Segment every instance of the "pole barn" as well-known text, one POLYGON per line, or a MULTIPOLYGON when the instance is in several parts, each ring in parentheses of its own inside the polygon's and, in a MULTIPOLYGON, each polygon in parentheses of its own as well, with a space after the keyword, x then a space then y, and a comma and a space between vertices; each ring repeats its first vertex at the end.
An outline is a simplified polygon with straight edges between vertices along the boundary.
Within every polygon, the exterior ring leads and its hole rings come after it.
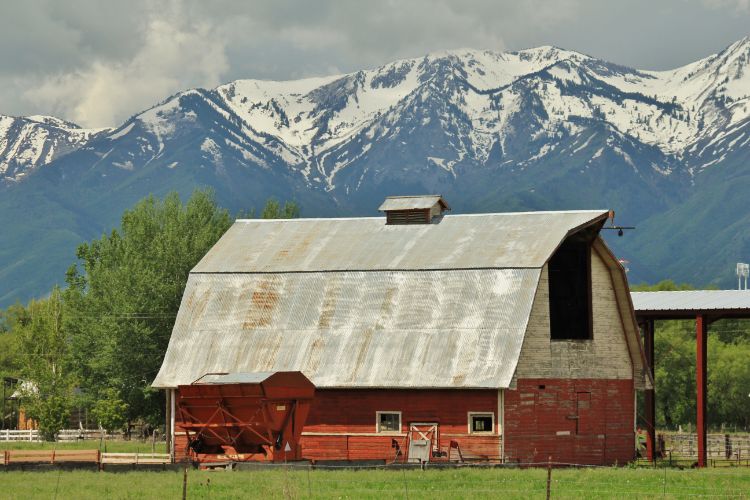
MULTIPOLYGON (((301 432, 297 457, 315 461, 434 461, 479 460, 531 463, 548 461, 589 464, 627 463, 635 454, 635 390, 651 388, 624 271, 598 234, 610 215, 606 210, 446 215, 449 205, 439 196, 389 197, 380 207, 386 217, 277 220, 238 220, 191 272, 165 358, 153 385, 168 391, 168 422, 175 458, 194 457, 189 434, 180 424, 180 390, 207 375, 300 372, 315 386, 314 396, 301 432)), ((279 459, 272 451, 246 456, 228 446, 224 459, 279 459)))

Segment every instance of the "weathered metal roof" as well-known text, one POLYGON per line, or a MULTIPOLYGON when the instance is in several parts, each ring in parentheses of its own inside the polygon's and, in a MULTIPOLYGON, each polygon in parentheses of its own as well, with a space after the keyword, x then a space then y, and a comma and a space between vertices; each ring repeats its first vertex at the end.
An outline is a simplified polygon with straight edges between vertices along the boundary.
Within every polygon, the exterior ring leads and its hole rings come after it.
POLYGON ((153 384, 156 388, 188 384, 209 372, 230 372, 302 371, 317 387, 498 388, 509 386, 516 367, 541 269, 464 269, 436 271, 332 272, 233 274, 190 274, 163 365, 153 384))
POLYGON ((406 210, 429 209, 433 207, 437 204, 441 204, 443 208, 449 210, 450 208, 440 195, 422 195, 418 196, 395 196, 387 197, 378 210, 381 211, 406 210))
POLYGON ((409 225, 386 225, 383 217, 367 218, 271 220, 238 220, 225 234, 192 271, 196 273, 269 273, 335 271, 470 269, 491 268, 541 268, 568 233, 583 226, 603 221, 607 216, 607 210, 592 211, 541 212, 465 215, 448 215, 433 224, 409 225))
POLYGON ((565 236, 578 229, 605 221, 606 210, 445 216, 434 224, 402 226, 385 224, 385 218, 262 220, 238 220, 193 270, 189 278, 163 364, 153 386, 170 387, 190 383, 208 373, 302 371, 317 387, 398 388, 508 388, 516 367, 541 269, 565 236))
POLYGON ((632 292, 631 296, 636 313, 642 311, 699 311, 722 310, 739 310, 744 309, 750 311, 750 291, 744 290, 697 290, 693 291, 668 291, 646 292, 632 292))

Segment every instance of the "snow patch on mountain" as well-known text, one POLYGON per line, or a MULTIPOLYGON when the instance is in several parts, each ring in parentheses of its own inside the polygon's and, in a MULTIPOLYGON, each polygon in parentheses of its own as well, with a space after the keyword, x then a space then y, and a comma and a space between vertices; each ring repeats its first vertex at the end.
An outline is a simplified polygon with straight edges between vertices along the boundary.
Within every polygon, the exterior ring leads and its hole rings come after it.
POLYGON ((0 115, 0 179, 9 182, 17 182, 34 170, 49 163, 54 159, 64 155, 83 146, 93 137, 106 132, 109 129, 83 129, 72 123, 54 117, 37 115, 26 117, 16 117, 0 115))

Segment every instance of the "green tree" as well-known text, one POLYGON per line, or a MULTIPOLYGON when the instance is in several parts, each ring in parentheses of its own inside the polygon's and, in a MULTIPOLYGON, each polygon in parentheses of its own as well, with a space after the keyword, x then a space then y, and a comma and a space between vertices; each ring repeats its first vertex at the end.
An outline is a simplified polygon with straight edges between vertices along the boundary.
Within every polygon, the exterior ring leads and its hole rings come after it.
POLYGON ((631 285, 630 289, 635 292, 650 291, 677 291, 692 290, 696 289, 692 285, 685 283, 678 284, 671 280, 667 279, 652 285, 646 283, 642 283, 635 285, 631 285))
POLYGON ((23 403, 29 417, 37 420, 41 432, 45 439, 52 439, 59 430, 67 426, 73 401, 73 389, 75 380, 69 362, 69 339, 64 326, 64 308, 61 290, 56 287, 47 299, 30 301, 26 307, 16 307, 11 309, 11 322, 13 330, 18 336, 18 361, 21 375, 26 382, 22 385, 23 403))
POLYGON ((19 377, 21 368, 18 350, 18 344, 19 344, 17 331, 14 330, 12 323, 15 310, 23 309, 23 306, 19 304, 10 307, 6 310, 0 310, 0 377, 19 377))
POLYGON ((92 415, 99 425, 106 430, 110 432, 123 428, 126 423, 126 416, 128 413, 128 405, 121 399, 119 394, 116 389, 109 387, 100 392, 100 398, 93 404, 92 411, 92 415))
POLYGON ((298 218, 300 214, 300 210, 297 204, 292 201, 286 201, 283 205, 277 200, 271 197, 266 203, 261 213, 261 218, 266 219, 285 219, 298 218))
POLYGON ((171 334, 172 328, 189 272, 232 223, 227 211, 217 206, 210 191, 196 191, 184 205, 176 193, 169 194, 164 200, 148 197, 123 214, 120 229, 79 247, 77 253, 79 263, 71 267, 67 274, 68 287, 65 298, 68 309, 67 326, 71 333, 73 358, 80 373, 82 385, 91 400, 114 402, 113 395, 125 405, 127 421, 143 418, 154 424, 160 423, 163 406, 163 395, 149 386, 159 368, 171 334))

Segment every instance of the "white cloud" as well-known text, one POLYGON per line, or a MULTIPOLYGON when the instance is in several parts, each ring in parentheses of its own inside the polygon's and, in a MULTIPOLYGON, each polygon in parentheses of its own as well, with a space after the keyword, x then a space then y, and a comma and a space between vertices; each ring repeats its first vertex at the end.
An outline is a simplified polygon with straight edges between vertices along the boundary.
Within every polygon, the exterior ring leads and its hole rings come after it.
POLYGON ((513 50, 549 44, 583 52, 622 64, 648 69, 669 69, 715 53, 748 33, 750 0, 631 0, 624 2, 593 0, 288 0, 259 1, 235 0, 130 0, 110 3, 99 0, 35 0, 0 4, 0 113, 26 114, 54 114, 87 126, 112 126, 176 92, 196 86, 211 87, 237 78, 288 79, 344 73, 442 50, 464 48, 513 50))
POLYGON ((153 14, 144 27, 143 44, 132 57, 124 61, 95 60, 87 66, 47 77, 23 92, 22 98, 53 113, 67 117, 83 126, 98 127, 115 125, 127 116, 139 110, 147 108, 171 94, 189 87, 202 86, 212 87, 219 84, 223 75, 229 68, 224 43, 209 23, 189 23, 179 15, 178 9, 169 9, 162 15, 153 14))

